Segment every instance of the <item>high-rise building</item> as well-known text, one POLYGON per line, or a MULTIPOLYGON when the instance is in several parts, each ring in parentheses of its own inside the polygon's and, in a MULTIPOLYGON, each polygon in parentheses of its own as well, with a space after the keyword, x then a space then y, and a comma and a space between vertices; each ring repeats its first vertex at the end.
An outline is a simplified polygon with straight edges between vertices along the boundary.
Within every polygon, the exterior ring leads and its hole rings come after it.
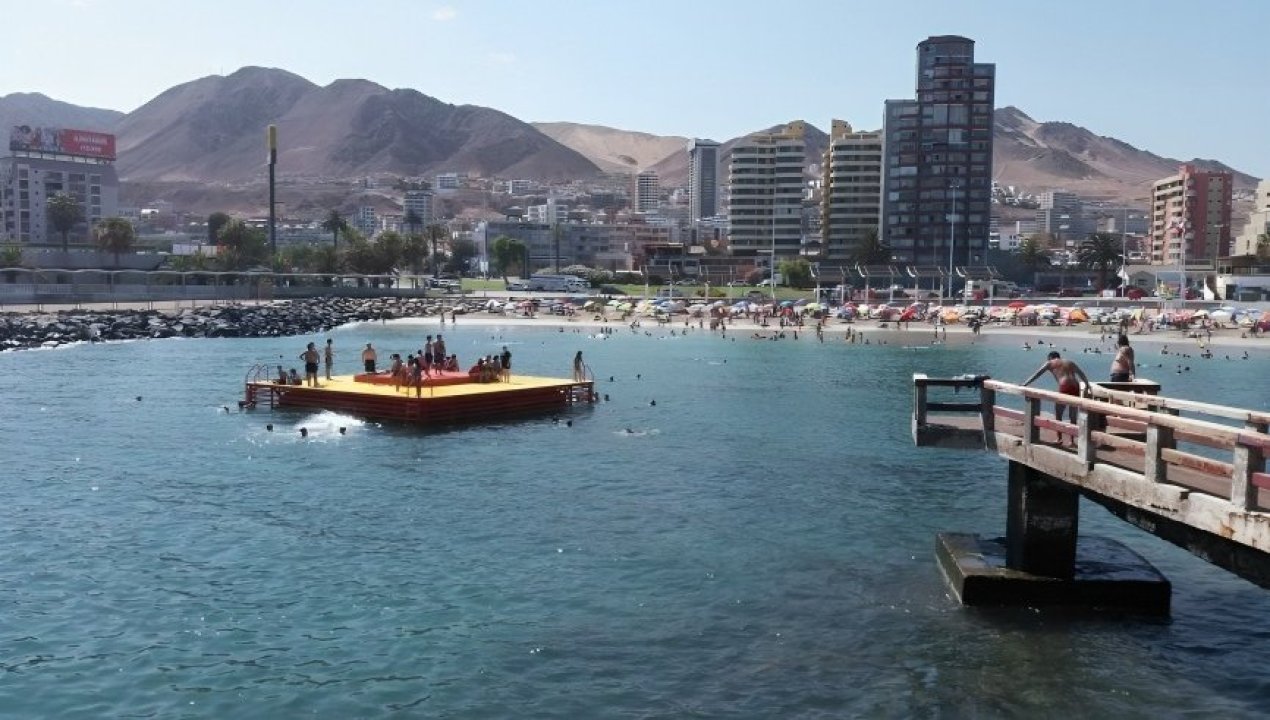
POLYGON ((835 119, 832 123, 829 144, 825 152, 821 204, 821 233, 823 241, 823 259, 830 261, 849 261, 870 235, 879 232, 881 201, 882 137, 880 132, 855 132, 849 123, 835 119))
POLYGON ((1152 187, 1152 217, 1149 262, 1158 265, 1171 265, 1228 256, 1231 248, 1232 175, 1228 172, 1202 171, 1190 164, 1183 164, 1175 175, 1156 181, 1152 187))
POLYGON ((422 230, 422 226, 427 226, 433 222, 433 195, 430 191, 422 190, 411 190, 405 192, 403 202, 403 218, 409 218, 411 211, 419 218, 419 227, 410 227, 410 223, 403 220, 407 230, 413 232, 422 230))
POLYGON ((47 127, 16 126, 12 129, 7 156, 0 158, 0 241, 21 243, 57 243, 63 240, 48 219, 48 201, 56 195, 65 193, 75 199, 82 212, 82 221, 66 235, 68 243, 84 244, 90 242, 90 228, 101 220, 118 214, 118 182, 115 167, 115 136, 106 133, 47 127))
POLYGON ((640 212, 654 212, 660 207, 660 186, 658 176, 656 172, 650 170, 641 172, 636 176, 633 209, 640 212))
POLYGON ((733 255, 795 257, 801 253, 803 176, 805 161, 805 125, 801 122, 792 122, 780 132, 753 134, 737 143, 732 151, 729 166, 729 244, 733 255))
POLYGON ((1231 255, 1252 255, 1257 253, 1260 240, 1266 233, 1270 233, 1270 180, 1262 180, 1257 187, 1255 193, 1253 210, 1247 223, 1236 240, 1231 255))
POLYGON ((1075 245, 1083 241, 1089 233, 1090 225, 1086 220, 1083 200, 1076 193, 1060 190, 1050 190, 1038 194, 1038 207, 1036 214, 1038 232, 1045 233, 1063 245, 1075 245))
POLYGON ((974 62, 974 41, 961 36, 933 36, 917 45, 916 99, 885 101, 882 236, 898 261, 926 265, 982 265, 988 243, 991 194, 993 112, 995 87, 995 64, 974 62))
POLYGON ((360 206, 357 210, 354 220, 354 227, 364 236, 368 239, 375 235, 378 228, 376 212, 374 206, 360 206))
POLYGON ((694 139, 688 142, 689 166, 689 223, 695 223, 718 215, 718 159, 719 143, 711 140, 694 139))

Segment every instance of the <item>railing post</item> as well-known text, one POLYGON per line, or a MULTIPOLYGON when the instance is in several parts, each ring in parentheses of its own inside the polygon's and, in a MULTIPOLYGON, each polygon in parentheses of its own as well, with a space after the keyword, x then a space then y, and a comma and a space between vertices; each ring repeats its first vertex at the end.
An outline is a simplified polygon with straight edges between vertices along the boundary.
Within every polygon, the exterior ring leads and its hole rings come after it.
MULTIPOLYGON (((1241 444, 1235 446, 1232 475, 1231 502, 1241 510, 1258 509, 1258 489, 1252 482, 1253 473, 1264 472, 1266 457, 1261 449, 1241 444)), ((1249 422, 1245 426, 1249 431, 1261 434, 1267 433, 1267 423, 1249 422)))
POLYGON ((1041 402, 1039 398, 1025 397, 1025 422, 1023 430, 1023 443, 1025 447, 1039 442, 1040 438, 1040 431, 1036 424, 1036 419, 1040 414, 1041 402))
POLYGON ((1167 466, 1162 457, 1162 450, 1174 448, 1173 428, 1167 427, 1162 427, 1152 423, 1147 426, 1144 471, 1144 475, 1146 479, 1154 483, 1162 483, 1167 481, 1167 466))
POLYGON ((1095 445, 1092 438, 1092 431, 1095 424, 1095 419, 1088 410, 1082 408, 1079 412, 1077 426, 1077 446, 1076 453, 1078 458, 1088 469, 1092 467, 1095 461, 1095 445))
POLYGON ((914 420, 917 427, 924 427, 927 423, 927 387, 925 382, 926 376, 918 374, 914 376, 914 420))
POLYGON ((995 414, 994 409, 995 405, 996 393, 994 389, 981 386, 980 391, 981 419, 985 439, 985 443, 991 443, 990 439, 995 433, 995 414))

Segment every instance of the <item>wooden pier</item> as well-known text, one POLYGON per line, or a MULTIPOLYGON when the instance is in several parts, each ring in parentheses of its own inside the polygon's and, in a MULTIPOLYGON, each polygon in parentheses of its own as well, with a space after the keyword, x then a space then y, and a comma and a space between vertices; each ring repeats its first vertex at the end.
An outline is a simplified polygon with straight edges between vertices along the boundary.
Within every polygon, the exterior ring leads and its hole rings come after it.
POLYGON ((1152 612, 1167 612, 1167 580, 1146 581, 1155 569, 1141 561, 1141 577, 1119 585, 1081 580, 1082 557, 1078 551, 1078 498, 1083 495, 1130 523, 1266 588, 1270 586, 1270 479, 1265 462, 1270 450, 1270 414, 1160 396, 1147 383, 1110 388, 1096 386, 1093 398, 1079 398, 979 377, 933 379, 917 374, 914 378, 913 437, 918 447, 985 448, 1008 460, 1009 499, 1003 563, 996 564, 975 555, 986 541, 968 541, 965 536, 943 535, 938 543, 941 563, 964 603, 977 604, 1037 603, 1034 580, 1050 588, 1053 604, 1109 605, 1152 612), (1078 408, 1077 422, 1061 422, 1043 409, 1055 402, 1078 408), (954 401, 931 397, 931 393, 956 393, 954 401), (1138 591, 1121 592, 1135 583, 1142 585, 1138 591))

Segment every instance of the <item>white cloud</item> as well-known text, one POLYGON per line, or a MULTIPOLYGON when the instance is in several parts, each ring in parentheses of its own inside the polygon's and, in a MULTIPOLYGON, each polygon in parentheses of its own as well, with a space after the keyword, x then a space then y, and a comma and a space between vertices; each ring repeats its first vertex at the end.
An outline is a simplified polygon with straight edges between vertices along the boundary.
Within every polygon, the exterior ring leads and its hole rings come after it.
POLYGON ((432 18, 434 21, 441 22, 452 20, 457 17, 458 13, 454 7, 450 6, 443 6, 433 11, 432 18))

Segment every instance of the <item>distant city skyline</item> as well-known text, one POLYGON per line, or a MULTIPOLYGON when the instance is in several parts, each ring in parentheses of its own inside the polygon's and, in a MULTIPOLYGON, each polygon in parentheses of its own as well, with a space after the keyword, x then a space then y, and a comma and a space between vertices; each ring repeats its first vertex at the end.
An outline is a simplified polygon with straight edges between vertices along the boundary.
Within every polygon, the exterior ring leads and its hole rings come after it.
MULTIPOLYGON (((638 7, 604 3, 379 0, 356 5, 323 1, 260 5, 244 1, 166 3, 151 0, 50 0, 36 21, 5 37, 0 95, 35 91, 72 104, 131 111, 174 85, 252 65, 282 68, 324 85, 340 78, 363 78, 391 88, 412 88, 448 103, 489 106, 526 121, 565 121, 721 141, 800 118, 826 131, 832 118, 843 118, 862 130, 882 127, 883 100, 912 96, 915 46, 929 35, 964 34, 998 67, 996 106, 1015 105, 1039 121, 1065 120, 1165 156, 1216 159, 1260 177, 1270 176, 1270 147, 1263 130, 1270 106, 1260 70, 1270 65, 1270 47, 1261 37, 1270 23, 1270 3, 1242 0, 1202 6, 1177 0, 1008 6, 923 0, 886 6, 809 0, 792 16, 746 0, 723 5, 648 1, 638 7)), ((10 20, 21 16, 12 0, 2 0, 10 20)))

